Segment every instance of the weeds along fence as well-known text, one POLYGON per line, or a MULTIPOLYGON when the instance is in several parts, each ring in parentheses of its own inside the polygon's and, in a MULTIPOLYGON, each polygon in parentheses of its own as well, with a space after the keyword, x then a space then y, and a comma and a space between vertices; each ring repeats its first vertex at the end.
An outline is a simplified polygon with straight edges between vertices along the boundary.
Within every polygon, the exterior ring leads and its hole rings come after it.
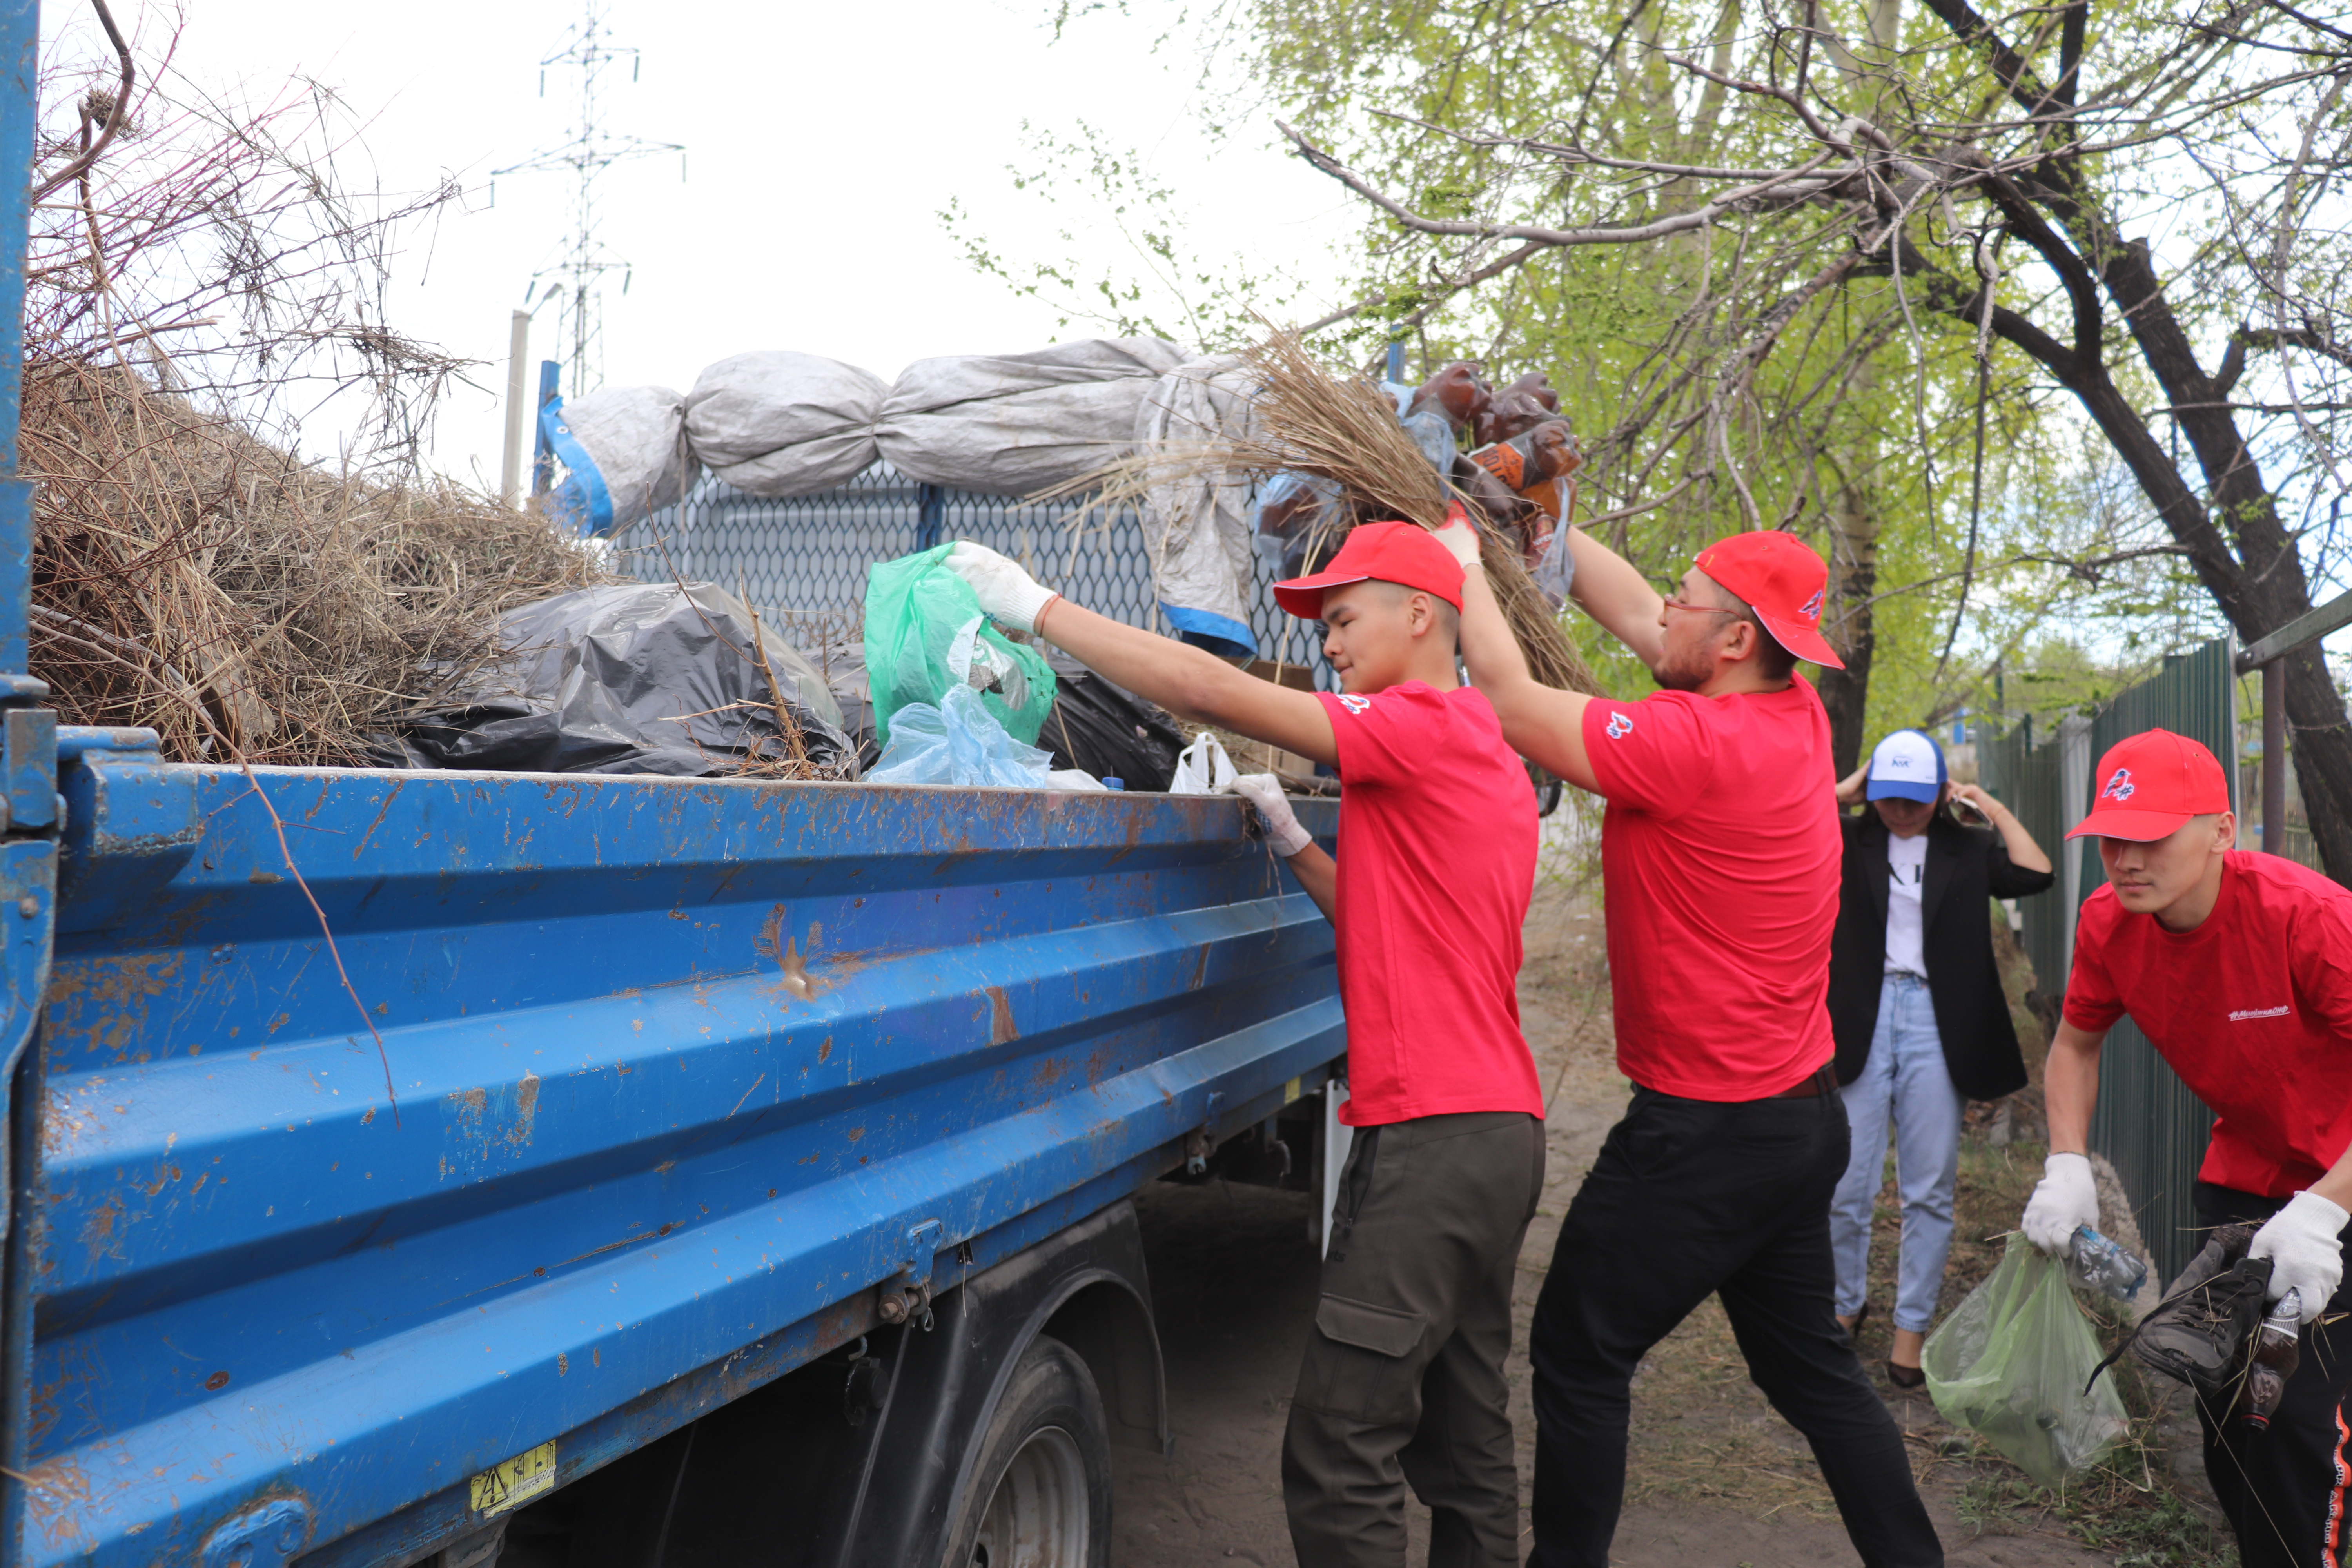
MULTIPOLYGON (((708 580, 794 618, 844 617, 853 630, 862 612, 867 566, 952 540, 969 540, 1000 550, 1071 601, 1130 625, 1165 632, 1139 518, 1131 508, 1089 514, 1081 500, 1043 502, 953 490, 914 481, 879 462, 838 489, 782 500, 753 497, 705 474, 684 501, 617 535, 615 570, 646 581, 708 580)), ((1314 670, 1328 683, 1307 625, 1279 611, 1267 590, 1278 564, 1261 550, 1255 562, 1257 590, 1249 611, 1259 658, 1314 670)))
MULTIPOLYGON (((2052 853, 2062 880, 2049 894, 2021 901, 2021 943, 2033 965, 2037 992, 2053 1003, 2064 993, 2080 904, 2105 881, 2095 841, 2063 838, 2090 810, 2095 762, 2107 748, 2130 734, 2158 726, 2197 739, 2223 759, 2236 755, 2232 639, 2222 637, 2186 655, 2168 657, 2158 676, 2122 693, 2095 716, 2071 718, 2045 736, 2033 735, 2030 724, 1986 742, 1979 753, 1984 784, 2052 853)), ((2162 1277, 2176 1276, 2199 1248, 2191 1188, 2210 1137, 2212 1117, 2127 1018, 2109 1033, 2102 1054, 2099 1099, 2091 1131, 2092 1148, 2113 1162, 2136 1208, 2138 1225, 2162 1277)))

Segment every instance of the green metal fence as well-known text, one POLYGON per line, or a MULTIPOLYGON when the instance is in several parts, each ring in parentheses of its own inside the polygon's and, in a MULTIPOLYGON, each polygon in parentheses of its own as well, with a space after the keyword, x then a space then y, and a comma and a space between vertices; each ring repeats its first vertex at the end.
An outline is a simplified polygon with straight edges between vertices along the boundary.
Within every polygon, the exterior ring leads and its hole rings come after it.
MULTIPOLYGON (((2063 835, 2088 813, 2096 758, 2127 735, 2158 726, 2197 739, 2225 759, 2236 755, 2232 641, 2224 637, 2187 655, 2168 658, 2159 674, 2119 696, 2088 722, 2072 720, 2037 745, 2026 731, 1989 741, 1979 752, 1985 786, 2011 807, 2063 868, 2066 885, 2053 896, 2022 901, 2022 943, 2034 966, 2037 988, 2053 999, 2063 994, 2079 904, 2105 881, 2094 839, 2063 846, 2063 835)), ((2197 1249, 2192 1185, 2208 1142, 2212 1118, 2127 1018, 2109 1033, 2102 1056, 2100 1098, 2091 1130, 2092 1147, 2113 1163, 2135 1207, 2139 1228, 2163 1277, 2175 1276, 2197 1249)))

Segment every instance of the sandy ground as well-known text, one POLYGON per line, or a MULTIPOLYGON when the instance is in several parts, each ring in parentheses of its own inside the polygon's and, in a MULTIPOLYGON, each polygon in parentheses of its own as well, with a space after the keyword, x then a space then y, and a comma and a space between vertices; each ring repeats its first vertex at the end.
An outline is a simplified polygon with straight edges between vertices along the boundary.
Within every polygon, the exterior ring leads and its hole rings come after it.
MULTIPOLYGON (((1118 1568, 1195 1568, 1214 1563, 1292 1563, 1279 1493, 1278 1456, 1287 1402, 1318 1294, 1307 1197, 1253 1187, 1160 1185, 1140 1199, 1177 1447, 1169 1459, 1118 1450, 1112 1563, 1118 1568)), ((1632 1485, 1612 1561, 1636 1568, 1720 1564, 1727 1568, 1794 1568, 1856 1562, 1803 1444, 1748 1381, 1712 1303, 1654 1355, 1636 1382, 1632 1485)), ((1520 987, 1526 1028, 1549 1086, 1547 1195, 1524 1249, 1517 1292, 1518 1345, 1510 1367, 1524 1489, 1534 1444, 1524 1356, 1525 1330, 1563 1211, 1628 1094, 1612 1062, 1605 1007, 1596 1005, 1598 925, 1562 889, 1551 889, 1530 918, 1530 961, 1520 987)), ((1937 1444, 1948 1434, 1924 1395, 1906 1397, 1880 1384, 1906 1433, 1951 1564, 2067 1568, 2113 1561, 2049 1534, 1975 1535, 1957 1516, 1959 1468, 1937 1463, 1937 1444)), ((1413 1504, 1414 1563, 1423 1561, 1425 1513, 1413 1504)))

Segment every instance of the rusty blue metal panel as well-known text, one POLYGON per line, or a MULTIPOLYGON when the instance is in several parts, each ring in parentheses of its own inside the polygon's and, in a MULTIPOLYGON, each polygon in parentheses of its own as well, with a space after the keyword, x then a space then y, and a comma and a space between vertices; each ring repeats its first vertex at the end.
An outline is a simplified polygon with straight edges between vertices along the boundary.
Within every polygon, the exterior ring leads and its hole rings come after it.
MULTIPOLYGON (((257 788, 236 771, 163 767, 105 733, 69 745, 67 878, 44 1035, 40 1158, 16 1245, 34 1317, 24 1562, 128 1563, 316 1550, 394 1518, 411 1541, 467 1519, 467 1478, 552 1438, 564 1480, 874 1324, 877 1285, 898 1275, 922 1226, 940 1288, 1117 1198, 1181 1161, 1186 1134, 1255 1121, 1344 1049, 1328 929, 1223 799, 697 781, 262 770, 301 877, 292 878, 257 788)), ((1328 837, 1337 807, 1307 802, 1301 817, 1328 837)))

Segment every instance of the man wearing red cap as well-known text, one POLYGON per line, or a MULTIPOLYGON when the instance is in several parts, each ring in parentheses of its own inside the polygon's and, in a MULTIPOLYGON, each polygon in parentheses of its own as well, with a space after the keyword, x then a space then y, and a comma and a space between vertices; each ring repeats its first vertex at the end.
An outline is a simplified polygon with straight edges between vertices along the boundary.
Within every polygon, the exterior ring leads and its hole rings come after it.
POLYGON ((2050 1154, 2021 1225, 2036 1247, 2063 1256, 2079 1226, 2097 1227, 2099 1205, 2085 1150, 2104 1037, 2127 1014, 2216 1118, 2194 1193, 2201 1224, 2259 1223, 2249 1255, 2270 1259, 2269 1300, 2294 1298, 2303 1323, 2300 1364, 2265 1432, 2200 1406, 2207 1474, 2233 1528, 2245 1568, 2335 1566, 2347 1553, 2346 1489, 2352 1459, 2347 1394, 2352 1384, 2352 1326, 2347 1326, 2341 1250, 2352 1187, 2352 891, 2283 858, 2238 850, 2227 779, 2211 752, 2195 741, 2158 729, 2121 741, 2100 760, 2093 810, 2068 837, 2095 836, 2107 881, 2083 904, 2061 1021, 2044 1068, 2050 1154))
POLYGON ((1339 1114, 1357 1130, 1335 1201, 1319 1303, 1286 1427, 1282 1468, 1286 1506, 1301 1568, 1404 1568, 1406 1482, 1432 1510, 1430 1561, 1445 1568, 1517 1565, 1520 1518, 1505 1372, 1516 1258, 1542 1185, 1541 1088, 1518 1024, 1515 987, 1538 848, 1534 794, 1486 698, 1458 683, 1454 652, 1465 573, 1427 531, 1399 521, 1358 526, 1325 571, 1275 586, 1285 610, 1326 624, 1325 652, 1343 688, 1338 694, 1299 692, 1246 675, 1208 654, 1065 603, 997 552, 959 542, 947 558, 994 620, 1048 638, 1108 679, 1163 705, 1337 767, 1344 786, 1337 859, 1311 842, 1269 773, 1239 780, 1300 883, 1334 923, 1351 1096, 1339 1114))
POLYGON ((1601 851, 1618 1062, 1636 1090, 1565 1216, 1529 1333, 1538 1435, 1532 1563, 1546 1568, 1604 1568, 1622 1500, 1631 1380, 1643 1357, 1710 1294, 1719 1295, 1757 1385, 1811 1444, 1864 1563, 1898 1568, 1942 1563, 1941 1548, 1916 1489, 1900 1435, 1835 1321, 1829 1204, 1847 1164, 1850 1128, 1836 1089, 1826 992, 1843 856, 1827 717, 1796 661, 1840 664, 1818 630, 1827 571, 1810 547, 1779 531, 1736 534, 1703 550, 1672 596, 1663 596, 1628 563, 1583 533, 1570 533, 1575 599, 1647 664, 1663 690, 1634 702, 1588 697, 1536 684, 1480 570, 1475 535, 1457 522, 1438 534, 1467 569, 1460 644, 1473 679, 1492 702, 1508 743, 1565 780, 1606 799, 1601 851))

